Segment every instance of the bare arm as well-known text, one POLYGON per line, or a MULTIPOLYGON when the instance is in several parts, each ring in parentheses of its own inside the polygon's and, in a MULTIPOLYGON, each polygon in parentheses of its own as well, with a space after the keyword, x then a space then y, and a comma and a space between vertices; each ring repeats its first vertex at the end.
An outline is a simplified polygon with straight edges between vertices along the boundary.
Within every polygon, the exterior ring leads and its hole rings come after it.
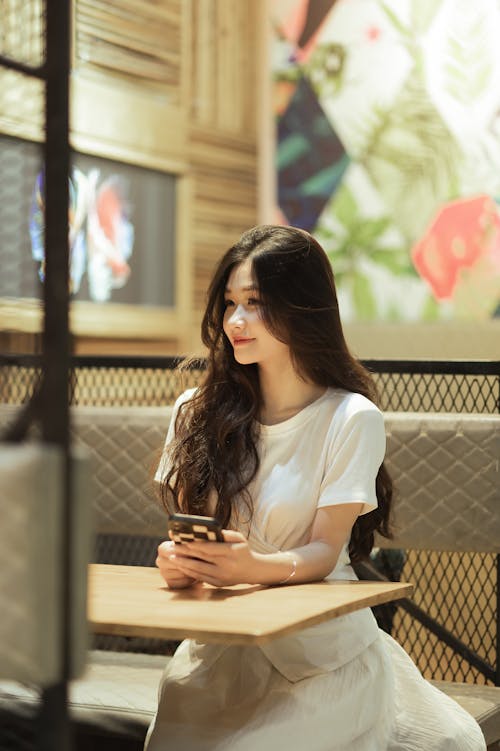
POLYGON ((242 583, 278 584, 287 579, 291 583, 320 580, 327 576, 335 566, 343 546, 349 539, 352 528, 363 506, 361 502, 338 505, 317 509, 308 544, 288 551, 269 554, 254 553, 241 533, 229 530, 224 531, 225 543, 194 542, 177 546, 175 550, 167 543, 160 544, 157 564, 169 586, 175 586, 174 582, 170 583, 165 574, 176 568, 180 581, 184 576, 186 583, 180 584, 185 587, 189 579, 203 581, 218 586, 242 583))
POLYGON ((313 581, 323 579, 332 571, 336 564, 343 547, 350 538, 352 528, 363 507, 364 503, 347 503, 339 505, 321 508, 317 510, 311 533, 310 542, 304 546, 282 553, 260 556, 262 560, 258 572, 259 583, 275 583, 277 578, 280 582, 289 575, 295 560, 296 564, 295 574, 290 581, 299 582, 313 581))

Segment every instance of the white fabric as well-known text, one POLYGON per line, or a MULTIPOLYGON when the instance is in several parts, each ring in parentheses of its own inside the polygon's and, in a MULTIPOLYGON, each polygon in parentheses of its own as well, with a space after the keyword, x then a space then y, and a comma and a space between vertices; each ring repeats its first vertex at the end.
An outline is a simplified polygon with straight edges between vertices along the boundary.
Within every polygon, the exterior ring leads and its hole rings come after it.
MULTIPOLYGON (((318 625, 259 647, 249 647, 202 644, 188 640, 182 643, 167 668, 160 687, 159 708, 146 742, 147 751, 270 751, 283 747, 290 751, 483 751, 486 747, 479 727, 471 716, 424 680, 405 652, 392 639, 379 630, 369 608, 318 625)), ((360 395, 329 389, 322 397, 290 419, 274 426, 261 426, 259 471, 250 488, 255 509, 250 526, 234 521, 256 551, 268 552, 300 546, 307 541, 317 507, 349 502, 364 502, 363 514, 376 507, 375 478, 385 450, 385 435, 382 415, 372 403, 360 395)), ((356 578, 349 563, 346 546, 330 578, 356 578)), ((168 469, 166 453, 156 475, 159 481, 168 469)), ((192 390, 178 399, 172 420, 182 402, 190 398, 192 390)), ((167 437, 167 446, 174 434, 172 426, 167 437)))
POLYGON ((172 412, 168 428, 166 437, 164 450, 154 478, 156 482, 160 483, 168 471, 168 447, 175 435, 175 425, 180 406, 192 397, 196 390, 194 387, 182 393, 175 402, 172 412))
MULTIPOLYGON (((307 543, 317 508, 352 502, 364 502, 363 513, 367 513, 377 506, 375 478, 385 451, 385 431, 381 412, 365 397, 339 390, 328 389, 324 395, 290 419, 272 426, 262 426, 259 451, 261 465, 258 474, 250 486, 251 495, 254 502, 254 511, 250 530, 239 524, 254 550, 265 553, 297 547, 307 543)), ((346 545, 335 568, 334 578, 353 578, 346 545)))

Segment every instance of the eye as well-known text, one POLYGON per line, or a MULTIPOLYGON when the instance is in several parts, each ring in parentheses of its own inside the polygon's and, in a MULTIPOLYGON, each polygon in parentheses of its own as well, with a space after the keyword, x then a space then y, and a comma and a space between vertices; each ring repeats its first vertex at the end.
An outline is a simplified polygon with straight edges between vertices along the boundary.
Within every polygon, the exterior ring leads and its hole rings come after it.
POLYGON ((230 306, 234 306, 234 302, 233 301, 229 299, 225 299, 224 302, 224 309, 226 309, 230 307, 230 306))
POLYGON ((250 306, 259 306, 261 305, 261 301, 259 299, 255 298, 249 298, 247 304, 250 306))

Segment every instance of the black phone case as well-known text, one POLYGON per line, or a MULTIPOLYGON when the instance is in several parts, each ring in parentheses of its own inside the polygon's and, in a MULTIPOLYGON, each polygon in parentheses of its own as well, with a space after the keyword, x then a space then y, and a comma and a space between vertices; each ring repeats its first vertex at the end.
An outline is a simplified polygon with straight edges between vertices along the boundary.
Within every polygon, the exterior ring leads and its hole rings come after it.
POLYGON ((179 544, 196 540, 223 542, 224 538, 219 523, 212 517, 208 517, 183 514, 174 514, 169 517, 168 526, 168 531, 170 539, 179 544))

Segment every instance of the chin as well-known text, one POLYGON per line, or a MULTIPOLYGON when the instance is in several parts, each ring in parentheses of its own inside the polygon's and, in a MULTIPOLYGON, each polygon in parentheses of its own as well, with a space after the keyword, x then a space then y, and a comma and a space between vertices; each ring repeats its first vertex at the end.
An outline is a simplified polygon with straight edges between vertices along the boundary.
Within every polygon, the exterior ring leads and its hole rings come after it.
POLYGON ((234 358, 238 363, 242 365, 246 365, 255 364, 256 360, 250 356, 246 356, 242 353, 238 353, 234 352, 234 358))

